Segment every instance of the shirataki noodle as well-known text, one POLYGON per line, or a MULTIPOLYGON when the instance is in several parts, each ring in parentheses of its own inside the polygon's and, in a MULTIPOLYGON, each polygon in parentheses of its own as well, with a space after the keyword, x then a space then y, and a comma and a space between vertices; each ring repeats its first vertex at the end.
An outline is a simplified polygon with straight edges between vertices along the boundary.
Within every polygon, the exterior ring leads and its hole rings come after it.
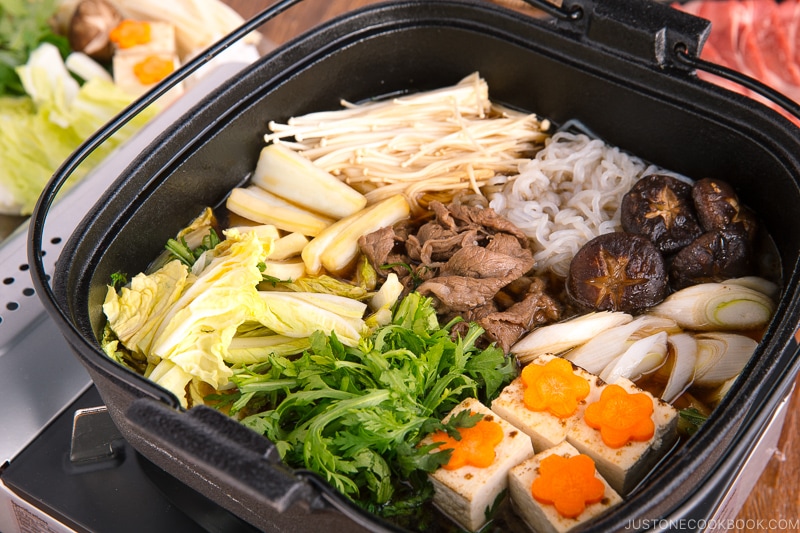
POLYGON ((560 276, 566 276, 572 258, 582 245, 598 235, 620 230, 620 208, 622 197, 640 177, 657 169, 652 166, 647 167, 643 161, 603 142, 585 135, 562 131, 547 140, 546 145, 533 159, 520 165, 518 176, 498 176, 491 181, 491 185, 502 185, 501 191, 491 195, 490 207, 510 220, 531 238, 538 271, 543 272, 548 270, 560 276))

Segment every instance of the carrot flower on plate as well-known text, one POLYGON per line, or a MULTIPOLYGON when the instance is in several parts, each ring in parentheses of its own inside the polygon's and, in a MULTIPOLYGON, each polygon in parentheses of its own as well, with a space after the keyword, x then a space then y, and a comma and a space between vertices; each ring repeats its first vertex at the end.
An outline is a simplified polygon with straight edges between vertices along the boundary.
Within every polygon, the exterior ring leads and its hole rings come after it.
POLYGON ((579 403, 587 397, 590 391, 589 383, 583 378, 574 373, 572 363, 565 359, 557 358, 548 362, 544 365, 530 364, 523 368, 521 375, 522 382, 525 387, 523 401, 526 407, 534 411, 547 411, 560 418, 566 418, 573 415, 577 411, 579 403))
POLYGON ((559 514, 568 518, 574 518, 580 515, 585 509, 587 505, 600 502, 605 494, 605 484, 595 476, 595 462, 589 457, 583 454, 567 457, 553 454, 542 460, 539 468, 540 476, 535 479, 531 486, 531 492, 534 498, 541 503, 554 505, 559 514))
POLYGON ((619 385, 611 384, 604 389, 599 400, 588 406, 583 417, 587 425, 600 431, 603 442, 613 448, 619 448, 631 441, 647 441, 653 437, 655 429, 651 416, 654 410, 652 398, 644 393, 629 393, 619 385))

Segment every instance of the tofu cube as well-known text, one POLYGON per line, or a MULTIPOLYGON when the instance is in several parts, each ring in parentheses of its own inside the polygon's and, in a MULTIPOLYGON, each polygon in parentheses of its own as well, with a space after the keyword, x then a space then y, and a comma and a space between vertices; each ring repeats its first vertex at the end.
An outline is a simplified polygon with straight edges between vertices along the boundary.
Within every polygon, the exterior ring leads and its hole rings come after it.
POLYGON ((617 492, 625 496, 645 478, 664 454, 677 442, 677 426, 678 414, 675 408, 637 387, 632 381, 622 378, 614 382, 630 394, 641 393, 646 394, 653 402, 654 411, 651 417, 655 427, 653 437, 646 441, 631 441, 617 449, 604 444, 600 431, 589 426, 583 421, 572 426, 568 432, 567 439, 578 451, 591 457, 595 462, 599 472, 617 492))
MULTIPOLYGON (((127 47, 116 46, 112 62, 113 77, 115 84, 127 93, 139 97, 157 85, 165 76, 160 76, 159 79, 151 80, 137 76, 135 72, 136 68, 149 62, 173 66, 171 70, 175 70, 181 65, 176 50, 175 29, 173 25, 165 22, 147 21, 150 28, 150 42, 127 47)), ((161 98, 161 102, 169 104, 184 93, 182 83, 177 85, 161 98)))
MULTIPOLYGON (((581 419, 587 403, 596 401, 599 397, 602 380, 580 368, 573 365, 574 374, 586 380, 590 386, 590 392, 586 399, 580 402, 577 411, 572 415, 566 418, 556 416, 547 411, 535 411, 526 407, 523 401, 525 387, 520 376, 511 382, 491 404, 491 409, 502 418, 506 420, 526 433, 531 439, 534 449, 537 453, 557 445, 566 439, 569 428, 581 419)), ((528 364, 544 365, 558 356, 552 355, 541 355, 528 364)))
POLYGON ((580 453, 566 441, 537 454, 511 469, 509 473, 509 494, 513 508, 522 519, 535 531, 539 533, 566 532, 604 513, 609 509, 621 503, 622 499, 616 491, 596 472, 595 477, 605 485, 605 492, 601 501, 588 504, 582 513, 573 518, 563 516, 553 504, 539 502, 533 497, 531 488, 535 479, 540 476, 540 464, 543 459, 554 454, 567 458, 575 456, 580 453))
MULTIPOLYGON (((456 522, 469 531, 477 531, 487 522, 487 512, 493 509, 498 498, 508 485, 508 470, 534 454, 530 440, 518 429, 498 416, 476 399, 467 399, 452 410, 445 420, 449 420, 453 415, 465 409, 484 415, 486 419, 499 423, 503 431, 503 439, 495 448, 495 460, 490 466, 483 468, 468 465, 452 470, 441 468, 428 475, 435 490, 433 501, 435 505, 456 522)), ((430 443, 430 436, 422 441, 430 443)))
MULTIPOLYGON (((143 83, 135 73, 136 65, 144 61, 154 58, 167 62, 171 62, 174 70, 179 67, 177 56, 165 53, 158 54, 140 55, 135 54, 115 55, 112 61, 114 83, 123 91, 133 96, 139 97, 157 85, 161 80, 151 83, 143 83)), ((182 82, 163 95, 159 101, 163 103, 168 104, 174 101, 184 93, 182 82)))
POLYGON ((133 55, 165 53, 176 54, 176 44, 175 27, 171 23, 156 21, 147 21, 146 23, 150 29, 150 38, 149 42, 126 47, 115 46, 114 55, 133 55))

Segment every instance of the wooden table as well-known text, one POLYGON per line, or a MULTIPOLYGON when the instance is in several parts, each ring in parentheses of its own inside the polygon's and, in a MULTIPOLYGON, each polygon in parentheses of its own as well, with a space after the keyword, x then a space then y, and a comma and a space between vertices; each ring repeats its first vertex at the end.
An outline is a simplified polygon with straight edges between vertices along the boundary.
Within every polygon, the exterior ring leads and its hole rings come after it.
MULTIPOLYGON (((736 519, 738 526, 728 531, 749 532, 770 528, 770 521, 789 520, 797 526, 800 517, 800 391, 793 395, 778 446, 736 519), (764 529, 758 529, 759 522, 764 529)), ((279 45, 322 22, 342 13, 370 4, 377 3, 376 0, 307 0, 302 4, 295 6, 264 26, 261 31, 271 45, 279 45)), ((223 0, 246 18, 251 17, 274 2, 265 0, 223 0)), ((495 2, 524 11, 530 9, 518 0, 495 0, 495 2)), ((800 377, 795 387, 800 390, 800 377)), ((781 531, 772 527, 771 531, 781 531)))

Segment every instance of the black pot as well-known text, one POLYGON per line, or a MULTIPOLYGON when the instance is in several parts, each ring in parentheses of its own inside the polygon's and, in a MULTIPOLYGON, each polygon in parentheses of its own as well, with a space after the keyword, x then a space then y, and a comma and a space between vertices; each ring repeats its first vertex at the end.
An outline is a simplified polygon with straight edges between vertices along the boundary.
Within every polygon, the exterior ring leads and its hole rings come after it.
POLYGON ((221 205, 231 188, 245 183, 255 166, 268 120, 337 107, 341 98, 358 101, 380 95, 430 89, 452 84, 476 70, 488 81, 493 100, 546 117, 558 124, 575 118, 604 140, 656 164, 696 178, 711 177, 727 180, 762 218, 779 252, 783 286, 778 310, 756 352, 727 397, 697 434, 671 455, 624 504, 585 527, 601 531, 622 530, 648 519, 707 518, 725 489, 719 486, 719 473, 739 469, 759 430, 788 392, 800 367, 795 333, 799 320, 798 263, 800 256, 800 188, 800 130, 764 106, 699 80, 677 56, 676 48, 696 57, 709 29, 707 22, 645 0, 565 3, 562 17, 530 18, 485 2, 446 0, 410 0, 362 8, 328 23, 261 59, 167 130, 125 171, 75 231, 58 260, 51 291, 39 257, 41 229, 58 183, 50 185, 33 217, 31 255, 37 292, 76 354, 88 370, 119 429, 136 450, 169 473, 253 525, 266 530, 315 531, 321 528, 387 530, 397 529, 349 503, 313 474, 291 470, 280 462, 271 442, 207 407, 182 410, 176 397, 106 358, 97 341, 105 320, 101 307, 112 272, 141 272, 174 234, 206 206, 221 205))

